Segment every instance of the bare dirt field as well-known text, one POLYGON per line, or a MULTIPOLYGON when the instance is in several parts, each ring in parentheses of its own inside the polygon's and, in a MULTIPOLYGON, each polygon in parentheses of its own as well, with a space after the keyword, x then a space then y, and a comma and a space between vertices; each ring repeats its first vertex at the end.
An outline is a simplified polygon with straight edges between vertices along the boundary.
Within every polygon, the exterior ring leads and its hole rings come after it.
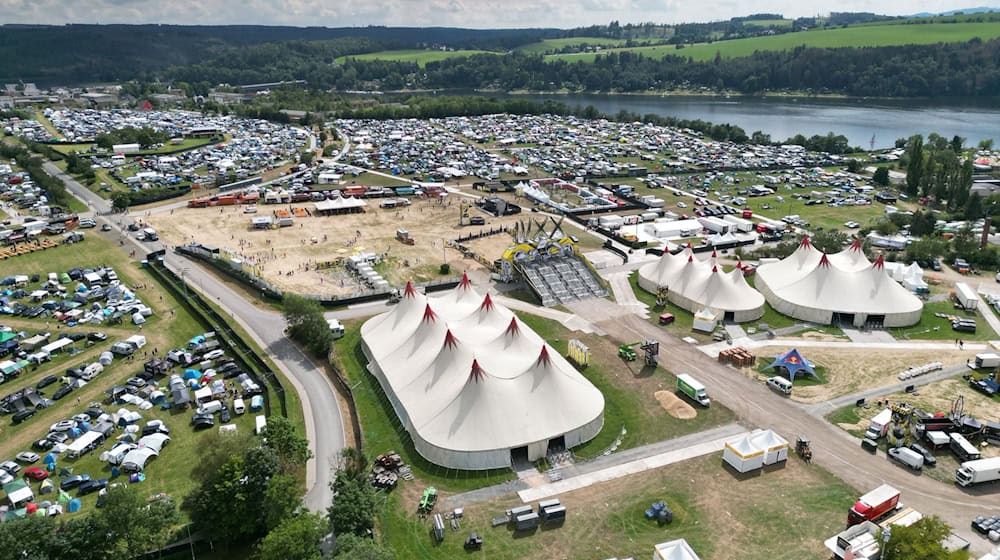
MULTIPOLYGON (((380 209, 378 199, 370 201, 367 213, 297 218, 291 227, 268 230, 252 230, 251 217, 269 215, 277 209, 298 208, 313 209, 313 202, 288 205, 259 205, 257 214, 244 214, 242 206, 215 208, 183 209, 153 214, 145 219, 169 245, 198 242, 230 250, 260 265, 262 277, 281 288, 301 293, 327 295, 344 294, 357 291, 361 284, 342 268, 316 269, 315 264, 332 261, 360 252, 385 254, 385 262, 374 268, 395 287, 409 280, 425 281, 439 278, 439 266, 446 257, 453 273, 483 268, 476 260, 464 258, 458 251, 444 248, 447 241, 469 233, 478 232, 481 227, 458 227, 458 202, 453 196, 440 201, 414 199, 411 206, 395 210, 380 209), (406 228, 415 240, 414 246, 405 245, 396 239, 396 228, 406 228)), ((511 242, 510 235, 500 234, 476 242, 475 249, 487 259, 498 259, 511 242)), ((488 218, 486 228, 514 224, 516 217, 488 218)))
POLYGON ((698 415, 694 408, 682 400, 673 393, 668 391, 660 391, 654 392, 654 397, 667 412, 675 418, 682 419, 689 419, 694 418, 698 415))
MULTIPOLYGON (((835 397, 853 393, 865 389, 877 388, 898 382, 897 374, 911 366, 918 366, 931 362, 940 361, 946 367, 963 363, 975 353, 956 350, 880 350, 876 351, 861 349, 854 350, 835 348, 806 348, 800 351, 804 358, 825 369, 827 384, 796 387, 792 398, 801 402, 811 403, 822 402, 835 397)), ((763 347, 757 350, 758 359, 764 361, 789 349, 782 347, 763 347)), ((745 374, 751 376, 763 375, 752 368, 742 368, 745 374)))

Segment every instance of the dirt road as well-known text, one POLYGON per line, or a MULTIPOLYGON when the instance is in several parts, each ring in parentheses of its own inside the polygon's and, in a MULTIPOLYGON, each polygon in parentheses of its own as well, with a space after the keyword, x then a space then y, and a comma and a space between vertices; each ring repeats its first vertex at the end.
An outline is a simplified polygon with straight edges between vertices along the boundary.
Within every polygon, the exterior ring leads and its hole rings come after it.
POLYGON ((705 384, 713 398, 736 412, 747 425, 772 428, 793 443, 798 435, 808 436, 812 442, 814 461, 863 493, 883 483, 889 483, 902 491, 902 501, 925 514, 936 514, 952 525, 956 533, 970 541, 973 551, 983 554, 989 550, 989 542, 971 530, 969 522, 975 515, 1000 513, 1000 489, 996 485, 967 489, 940 483, 889 462, 883 454, 872 455, 862 450, 857 440, 825 421, 810 414, 805 407, 780 396, 761 383, 743 376, 706 356, 695 347, 665 333, 650 323, 605 300, 590 300, 573 306, 573 311, 589 319, 613 338, 623 342, 652 338, 660 341, 660 363, 674 372, 688 372, 705 384))

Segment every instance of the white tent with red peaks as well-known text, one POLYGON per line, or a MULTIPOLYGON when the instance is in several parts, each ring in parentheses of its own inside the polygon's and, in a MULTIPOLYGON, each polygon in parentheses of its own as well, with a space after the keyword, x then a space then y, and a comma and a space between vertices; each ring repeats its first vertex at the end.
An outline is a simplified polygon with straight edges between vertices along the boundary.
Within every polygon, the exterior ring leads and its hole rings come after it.
POLYGON ((801 320, 821 324, 840 324, 862 326, 871 323, 889 327, 908 326, 919 322, 923 307, 921 300, 893 280, 885 268, 882 255, 873 264, 864 256, 859 240, 843 251, 830 255, 817 251, 805 237, 793 254, 780 261, 761 265, 756 272, 756 287, 779 313, 801 320))
POLYGON ((738 322, 754 321, 764 315, 764 296, 747 284, 740 266, 729 272, 723 272, 721 266, 717 264, 717 256, 714 250, 708 258, 698 259, 689 246, 675 255, 665 251, 661 258, 639 268, 638 287, 655 294, 662 288, 667 288, 667 297, 670 302, 689 311, 696 312, 702 309, 710 309, 720 316, 738 322))
POLYGON ((604 398, 600 391, 508 309, 476 291, 466 275, 461 282, 452 290, 439 296, 425 296, 408 283, 400 302, 390 310, 367 321, 361 326, 362 348, 369 361, 368 369, 378 380, 420 455, 433 463, 450 468, 477 470, 510 467, 514 454, 532 461, 545 457, 550 447, 558 450, 571 448, 596 437, 603 425, 604 398))

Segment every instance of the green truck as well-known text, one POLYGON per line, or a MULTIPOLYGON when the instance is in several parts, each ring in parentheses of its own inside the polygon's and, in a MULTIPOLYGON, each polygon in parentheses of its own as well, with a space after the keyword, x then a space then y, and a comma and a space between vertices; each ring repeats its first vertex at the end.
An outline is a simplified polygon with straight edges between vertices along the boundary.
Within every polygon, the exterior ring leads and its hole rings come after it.
POLYGON ((699 382, 687 373, 677 374, 677 390, 689 397, 691 399, 706 407, 710 406, 710 400, 705 389, 704 385, 699 382))

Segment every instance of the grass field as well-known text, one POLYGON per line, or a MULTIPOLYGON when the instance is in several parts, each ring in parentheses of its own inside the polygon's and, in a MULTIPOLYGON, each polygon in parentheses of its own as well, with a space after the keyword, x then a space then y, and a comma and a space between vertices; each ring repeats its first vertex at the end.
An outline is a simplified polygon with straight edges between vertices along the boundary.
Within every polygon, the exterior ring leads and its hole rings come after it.
POLYGON ((786 19, 770 19, 766 20, 746 20, 742 23, 747 26, 772 27, 791 27, 794 20, 786 19))
MULTIPOLYGON (((936 23, 920 25, 877 25, 827 29, 819 29, 768 36, 724 41, 708 44, 696 44, 679 50, 673 45, 635 47, 624 49, 609 49, 606 53, 626 50, 654 58, 661 58, 672 55, 692 58, 697 61, 712 60, 718 52, 722 57, 729 58, 750 56, 754 51, 772 51, 789 50, 802 45, 825 48, 856 47, 876 47, 902 45, 964 42, 976 37, 986 40, 1000 37, 1000 24, 990 22, 978 23, 936 23)), ((592 52, 583 54, 550 55, 546 58, 573 61, 593 62, 595 56, 592 52)))
POLYGON ((979 313, 969 313, 959 309, 955 309, 951 301, 940 301, 936 302, 925 303, 920 322, 910 327, 889 330, 898 339, 960 340, 967 341, 971 340, 982 341, 994 339, 997 335, 979 313), (974 333, 952 331, 950 319, 935 316, 935 313, 942 313, 950 316, 976 319, 978 330, 974 333))
MULTIPOLYGON (((626 40, 621 39, 594 37, 567 37, 569 38, 545 39, 541 41, 520 46, 515 50, 525 54, 543 54, 560 50, 567 47, 586 46, 615 47, 621 47, 626 44, 626 40)), ((649 40, 635 40, 639 43, 649 42, 649 40)))
POLYGON ((383 51, 343 57, 336 59, 341 63, 349 58, 365 61, 370 60, 384 60, 400 62, 411 62, 423 66, 430 62, 435 62, 455 58, 471 56, 481 54, 499 54, 490 51, 474 50, 466 50, 446 51, 410 49, 404 50, 383 51))
MULTIPOLYGON (((158 148, 149 150, 143 150, 132 154, 128 154, 128 157, 147 155, 154 155, 172 152, 170 153, 185 151, 201 147, 212 143, 213 139, 199 138, 184 138, 180 144, 167 143, 158 148)), ((94 144, 72 144, 70 145, 51 145, 53 149, 61 153, 66 154, 73 152, 85 153, 94 148, 94 144)), ((111 152, 104 152, 104 156, 110 156, 111 152)))
POLYGON ((508 527, 491 528, 491 517, 522 503, 512 495, 465 507, 461 531, 448 531, 444 541, 436 545, 430 535, 430 521, 418 519, 414 511, 419 489, 406 482, 388 496, 379 519, 379 535, 398 558, 443 560, 473 558, 508 560, 527 558, 649 558, 654 544, 683 537, 701 558, 737 558, 749 560, 792 560, 827 557, 822 540, 842 530, 844 513, 854 500, 855 491, 816 466, 807 466, 791 455, 784 467, 747 477, 736 475, 721 463, 720 453, 713 454, 560 495, 568 513, 565 523, 525 534, 512 532, 508 527), (655 501, 665 500, 674 513, 674 522, 663 526, 645 518, 643 512, 655 501), (482 551, 464 552, 462 542, 468 531, 476 531, 484 540, 482 551))

